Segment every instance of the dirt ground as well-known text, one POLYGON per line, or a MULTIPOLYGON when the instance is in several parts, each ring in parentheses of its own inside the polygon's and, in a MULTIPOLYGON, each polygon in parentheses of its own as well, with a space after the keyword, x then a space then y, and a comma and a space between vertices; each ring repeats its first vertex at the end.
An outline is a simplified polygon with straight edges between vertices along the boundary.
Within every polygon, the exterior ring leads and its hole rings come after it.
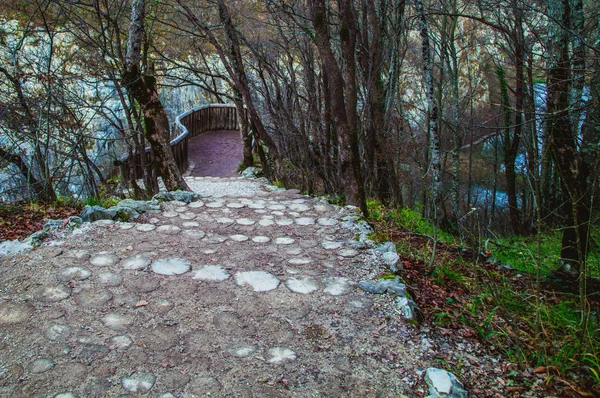
POLYGON ((239 131, 211 131, 194 138, 189 142, 188 157, 196 165, 191 174, 192 176, 203 177, 207 176, 218 177, 228 177, 237 176, 237 168, 242 159, 243 151, 243 144, 239 131))

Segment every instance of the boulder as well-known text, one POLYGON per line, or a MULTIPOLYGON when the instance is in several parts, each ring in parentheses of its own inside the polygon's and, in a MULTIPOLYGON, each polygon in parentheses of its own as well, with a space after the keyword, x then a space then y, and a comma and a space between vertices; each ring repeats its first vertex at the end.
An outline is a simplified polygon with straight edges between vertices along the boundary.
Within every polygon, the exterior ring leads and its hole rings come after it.
POLYGON ((241 172, 241 177, 246 178, 255 178, 262 174, 262 170, 261 168, 253 167, 248 167, 241 172))
POLYGON ((421 312, 419 308, 415 302, 411 299, 407 297, 398 297, 396 300, 396 306, 397 308, 407 320, 412 321, 419 321, 421 316, 421 312))
POLYGON ((374 251, 382 253, 386 253, 390 252, 393 253, 397 253, 397 251, 396 247, 394 243, 389 241, 387 241, 377 246, 373 249, 374 251))
POLYGON ((158 201, 154 200, 150 201, 146 201, 130 199, 126 199, 117 203, 116 207, 122 208, 125 207, 133 209, 138 213, 142 213, 155 210, 161 210, 158 201))
POLYGON ((135 219, 140 216, 140 213, 134 209, 130 207, 122 207, 117 205, 107 209, 110 212, 114 212, 115 214, 112 219, 115 221, 119 221, 124 222, 135 219))
POLYGON ((406 285, 401 282, 400 278, 397 277, 393 279, 383 279, 375 281, 370 281, 364 280, 359 282, 359 287, 363 290, 369 293, 374 294, 379 294, 388 293, 404 297, 406 294, 406 285))
POLYGON ((386 252, 382 254, 382 258, 385 264, 389 267, 392 272, 396 272, 402 269, 401 263, 398 267, 399 258, 400 258, 398 254, 393 252, 386 252))
POLYGON ((429 388, 430 395, 426 398, 468 398, 468 392, 464 389, 464 385, 451 373, 445 370, 436 368, 428 368, 425 373, 424 379, 429 388))
POLYGON ((92 222, 100 220, 113 220, 116 214, 116 211, 107 209, 103 207, 99 206, 94 206, 87 205, 83 209, 79 216, 83 222, 92 222))
POLYGON ((171 192, 162 191, 153 197, 153 199, 161 202, 170 201, 181 201, 189 204, 194 201, 200 200, 200 195, 197 193, 189 191, 169 191, 171 192))
POLYGON ((0 256, 14 255, 28 251, 32 249, 33 245, 24 241, 22 242, 15 240, 13 241, 4 241, 0 243, 0 256))

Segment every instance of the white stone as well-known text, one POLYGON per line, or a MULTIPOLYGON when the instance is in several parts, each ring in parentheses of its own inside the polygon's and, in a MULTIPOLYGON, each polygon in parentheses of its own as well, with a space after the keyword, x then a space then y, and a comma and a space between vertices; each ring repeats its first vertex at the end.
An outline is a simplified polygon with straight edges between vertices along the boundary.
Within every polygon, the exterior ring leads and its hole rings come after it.
POLYGON ((122 315, 114 312, 106 315, 102 320, 103 324, 107 327, 113 330, 123 330, 132 325, 133 321, 131 317, 122 315))
POLYGON ((309 210, 309 206, 299 203, 294 203, 288 206, 291 211, 301 212, 304 212, 309 210))
POLYGON ((295 352, 289 349, 279 347, 275 347, 268 350, 267 354, 268 357, 267 362, 271 364, 277 364, 288 361, 294 361, 297 357, 295 352))
POLYGON ((276 289, 279 285, 280 281, 273 275, 269 273, 262 271, 248 271, 246 272, 238 272, 235 276, 235 281, 238 286, 250 286, 254 291, 259 292, 264 292, 276 289))
POLYGON ((334 296, 338 296, 348 294, 352 290, 352 286, 349 280, 345 278, 341 277, 332 277, 324 279, 324 284, 325 286, 323 290, 326 293, 334 296))
POLYGON ((237 209, 245 207, 245 205, 241 203, 237 202, 232 202, 225 205, 229 208, 233 208, 237 209))
POLYGON ((110 339, 110 349, 126 349, 132 345, 133 341, 129 336, 125 335, 121 335, 119 336, 115 336, 110 339))
POLYGON ((287 261, 291 264, 294 265, 305 265, 313 262, 313 260, 309 258, 293 258, 287 261))
POLYGON ((44 373, 48 371, 54 367, 55 363, 51 359, 47 358, 41 358, 36 360, 31 364, 30 369, 31 373, 37 374, 44 373))
POLYGON ((133 228, 137 224, 131 223, 119 223, 119 228, 123 230, 128 230, 133 228))
POLYGON ((184 259, 178 258, 165 258, 154 261, 151 266, 153 272, 162 275, 179 275, 183 274, 187 272, 191 269, 191 265, 189 261, 184 259))
POLYGON ((123 279, 124 278, 120 275, 110 272, 106 271, 108 272, 103 272, 97 275, 97 279, 100 284, 107 286, 111 286, 113 287, 118 286, 122 283, 123 279))
POLYGON ((209 202, 205 204, 206 207, 211 208, 219 208, 224 206, 224 202, 220 201, 212 201, 214 202, 209 202))
POLYGON ((271 204, 267 206, 268 209, 273 210, 284 210, 286 209, 285 205, 277 204, 271 204))
POLYGON ((309 294, 317 290, 318 288, 317 282, 311 277, 305 277, 301 279, 293 278, 288 279, 285 283, 288 288, 293 292, 303 294, 309 294))
POLYGON ((279 238, 275 238, 274 243, 280 245, 287 245, 292 244, 296 241, 292 238, 288 237, 277 237, 279 238))
POLYGON ((252 345, 243 343, 238 343, 230 346, 227 350, 231 355, 240 358, 244 358, 248 357, 254 353, 256 352, 256 347, 252 345))
POLYGON ((236 242, 241 242, 249 240, 248 236, 240 234, 230 235, 229 239, 236 242))
POLYGON ((468 394, 463 385, 452 373, 442 369, 432 368, 428 368, 425 373, 425 380, 429 388, 431 395, 435 397, 443 397, 450 396, 454 398, 467 398, 468 394))
POLYGON ((275 210, 277 211, 271 211, 271 214, 275 216, 283 216, 286 214, 282 211, 281 211, 275 210))
POLYGON ((315 224, 315 220, 313 218, 307 217, 300 217, 302 218, 297 218, 296 221, 297 224, 300 225, 306 226, 315 224))
POLYGON ((235 220, 231 218, 225 217, 219 217, 221 218, 216 218, 215 221, 221 224, 230 224, 234 223, 235 220))
POLYGON ((151 224, 141 224, 136 227, 137 232, 138 231, 143 232, 148 232, 153 231, 156 227, 155 225, 151 224))
POLYGON ((60 272, 57 278, 62 281, 83 280, 88 279, 92 274, 90 270, 80 267, 69 267, 60 272))
POLYGON ((188 207, 193 208, 199 208, 204 206, 204 202, 200 201, 195 201, 197 202, 190 202, 192 203, 188 204, 188 207))
POLYGON ((201 225, 197 222, 193 221, 189 221, 187 222, 183 222, 182 225, 185 228, 193 228, 198 227, 201 225))
POLYGON ((193 279, 208 281, 212 281, 219 282, 226 280, 230 277, 229 273, 225 270, 219 265, 207 265, 199 268, 194 274, 193 279))
POLYGON ((106 252, 102 252, 96 254, 91 257, 89 261, 92 265, 97 266, 111 266, 116 264, 119 260, 119 258, 113 253, 106 252))
POLYGON ((165 211, 167 212, 163 212, 162 215, 167 218, 173 218, 178 216, 178 213, 173 211, 165 211))
POLYGON ((276 220, 276 223, 281 226, 286 226, 291 225, 295 222, 291 219, 285 218, 281 219, 276 220))
POLYGON ((185 230, 181 233, 185 236, 189 238, 195 239, 199 239, 197 240, 204 238, 206 235, 204 231, 198 230, 185 230))
POLYGON ((248 218, 239 218, 241 219, 237 219, 236 222, 237 224, 247 226, 252 225, 256 223, 256 221, 248 218))
POLYGON ((267 226, 271 226, 275 224, 275 222, 273 220, 269 219, 262 219, 259 221, 259 225, 267 227, 267 226))
POLYGON ((331 218, 319 218, 318 220, 318 224, 324 226, 334 226, 338 224, 338 220, 331 218))
POLYGON ((386 264, 390 267, 395 267, 399 260, 399 256, 397 253, 391 252, 386 252, 382 254, 382 258, 386 264))
POLYGON ((252 238, 252 241, 256 243, 267 243, 271 240, 269 237, 265 236, 256 236, 252 238))
POLYGON ((121 384, 124 389, 129 392, 136 393, 144 393, 150 390, 155 385, 156 377, 152 373, 146 372, 136 372, 129 376, 125 377, 121 380, 121 384))
POLYGON ((103 220, 98 220, 93 222, 92 224, 98 226, 109 226, 114 224, 115 222, 112 220, 105 219, 103 220))
POLYGON ((157 227, 156 231, 160 233, 164 233, 166 234, 173 235, 178 233, 182 230, 180 228, 174 225, 162 225, 158 227, 157 227))
POLYGON ((161 222, 161 220, 159 218, 153 217, 148 220, 148 223, 153 224, 157 224, 161 222))
POLYGON ((327 250, 334 250, 339 248, 343 246, 343 242, 335 241, 323 241, 321 244, 322 247, 327 250))
POLYGON ((71 329, 68 325, 55 324, 50 327, 46 330, 44 334, 47 339, 51 341, 65 342, 69 337, 71 333, 71 329))
POLYGON ((338 252, 338 255, 345 258, 351 258, 356 256, 360 253, 357 250, 353 249, 343 249, 338 252))
POLYGON ((195 219, 197 215, 195 213, 189 212, 184 212, 186 213, 182 213, 178 216, 183 220, 191 220, 195 219))
POLYGON ((149 266, 152 260, 147 256, 143 254, 136 254, 125 259, 120 262, 119 266, 124 269, 129 270, 140 270, 144 269, 149 266))

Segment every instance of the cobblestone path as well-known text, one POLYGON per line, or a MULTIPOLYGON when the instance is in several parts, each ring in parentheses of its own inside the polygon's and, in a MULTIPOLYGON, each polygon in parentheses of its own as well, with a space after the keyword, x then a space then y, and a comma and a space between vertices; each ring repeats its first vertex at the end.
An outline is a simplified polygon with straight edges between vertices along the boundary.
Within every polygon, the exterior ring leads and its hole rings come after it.
POLYGON ((249 397, 363 397, 411 395, 412 376, 419 363, 419 343, 399 342, 409 334, 400 316, 394 314, 385 296, 368 295, 357 288, 358 281, 382 273, 383 267, 373 252, 355 239, 356 212, 290 191, 268 191, 262 183, 239 179, 189 179, 198 192, 213 183, 211 196, 193 203, 164 202, 160 211, 146 213, 142 223, 95 222, 73 232, 58 246, 44 246, 17 257, 0 258, 0 397, 191 397, 214 396, 249 397))

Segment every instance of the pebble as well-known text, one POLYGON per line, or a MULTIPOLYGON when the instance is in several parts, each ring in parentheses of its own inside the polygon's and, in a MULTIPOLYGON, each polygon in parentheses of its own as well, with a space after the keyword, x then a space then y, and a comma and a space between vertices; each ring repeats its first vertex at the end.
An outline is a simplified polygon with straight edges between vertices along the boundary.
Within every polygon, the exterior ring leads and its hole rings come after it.
POLYGON ((220 265, 207 265, 199 268, 194 274, 193 279, 208 281, 221 282, 228 279, 230 276, 228 272, 223 269, 220 265))
POLYGON ((303 294, 309 294, 317 290, 318 288, 317 282, 311 277, 305 277, 301 279, 293 278, 288 279, 285 283, 288 288, 293 292, 303 294))
POLYGON ((142 270, 148 267, 152 262, 151 258, 144 254, 137 254, 126 258, 120 262, 119 266, 126 270, 142 270))
POLYGON ((238 286, 250 286, 254 291, 259 292, 264 292, 276 289, 279 286, 280 282, 275 276, 269 273, 262 271, 247 271, 245 272, 240 272, 235 275, 235 281, 238 286))
POLYGON ((191 269, 191 264, 188 260, 179 258, 165 258, 154 261, 151 266, 153 272, 162 275, 179 275, 183 274, 187 272, 191 269))
POLYGON ((92 255, 89 261, 92 265, 101 267, 102 266, 110 266, 114 265, 118 263, 119 259, 117 255, 113 253, 103 252, 92 255))

